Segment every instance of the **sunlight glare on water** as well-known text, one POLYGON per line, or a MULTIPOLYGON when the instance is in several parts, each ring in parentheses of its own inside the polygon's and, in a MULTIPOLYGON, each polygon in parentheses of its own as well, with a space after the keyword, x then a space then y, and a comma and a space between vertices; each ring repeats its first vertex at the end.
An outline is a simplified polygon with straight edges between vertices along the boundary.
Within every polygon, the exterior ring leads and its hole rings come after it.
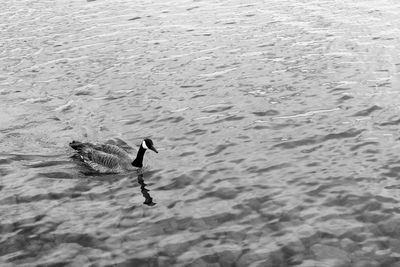
POLYGON ((0 16, 0 178, 0 266, 47 266, 359 266, 400 266, 399 198, 399 146, 400 24, 398 18, 400 3, 392 0, 375 2, 366 0, 281 1, 269 0, 246 1, 176 0, 169 1, 83 0, 3 0, 0 16), (87 175, 71 158, 73 151, 68 145, 72 140, 96 142, 112 141, 137 148, 146 136, 152 139, 160 153, 145 153, 146 167, 142 173, 87 175))

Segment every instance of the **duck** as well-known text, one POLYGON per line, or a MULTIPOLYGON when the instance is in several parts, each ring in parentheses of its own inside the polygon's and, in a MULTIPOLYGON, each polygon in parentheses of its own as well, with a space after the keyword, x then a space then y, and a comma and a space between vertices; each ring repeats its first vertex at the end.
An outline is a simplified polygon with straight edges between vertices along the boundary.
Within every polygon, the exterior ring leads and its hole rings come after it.
POLYGON ((158 153, 158 150, 154 146, 152 139, 145 138, 142 142, 137 153, 136 158, 133 159, 127 151, 117 145, 109 144, 99 144, 85 143, 77 141, 73 141, 68 145, 76 151, 79 158, 90 170, 100 173, 120 173, 137 169, 141 169, 143 166, 143 162, 144 154, 148 149, 158 153))

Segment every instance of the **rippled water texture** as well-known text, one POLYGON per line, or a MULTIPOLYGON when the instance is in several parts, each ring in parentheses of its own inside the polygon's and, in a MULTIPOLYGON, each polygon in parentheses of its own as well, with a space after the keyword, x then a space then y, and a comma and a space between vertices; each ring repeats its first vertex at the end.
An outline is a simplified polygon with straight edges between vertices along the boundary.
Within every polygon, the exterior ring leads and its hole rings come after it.
POLYGON ((49 266, 317 266, 400 267, 400 162, 399 158, 400 90, 400 2, 392 0, 296 0, 280 1, 204 0, 200 1, 108 0, 3 0, 0 15, 0 234, 0 266, 49 266), (87 176, 71 158, 73 151, 67 145, 72 140, 97 142, 111 140, 137 147, 145 136, 152 138, 160 153, 146 153, 147 167, 143 174, 93 175, 87 176))

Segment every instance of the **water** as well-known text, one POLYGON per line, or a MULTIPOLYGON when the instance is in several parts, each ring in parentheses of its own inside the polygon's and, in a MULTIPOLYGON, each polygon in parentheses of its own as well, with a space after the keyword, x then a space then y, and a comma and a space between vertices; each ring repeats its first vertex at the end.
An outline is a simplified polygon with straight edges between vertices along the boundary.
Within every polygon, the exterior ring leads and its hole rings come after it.
POLYGON ((400 56, 399 23, 400 2, 392 0, 375 2, 366 0, 210 1, 159 1, 3 0, 0 16, 0 191, 0 264, 4 266, 312 266, 400 266, 399 151, 400 56), (112 140, 137 147, 144 137, 151 137, 160 153, 146 153, 147 167, 142 174, 85 175, 71 158, 73 151, 67 145, 73 140, 98 142, 112 140))

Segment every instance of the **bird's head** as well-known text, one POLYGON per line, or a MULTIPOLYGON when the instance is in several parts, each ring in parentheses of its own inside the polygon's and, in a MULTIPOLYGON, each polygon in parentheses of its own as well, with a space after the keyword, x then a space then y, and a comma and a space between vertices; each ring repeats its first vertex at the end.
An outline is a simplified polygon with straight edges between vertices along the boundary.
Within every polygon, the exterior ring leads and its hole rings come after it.
POLYGON ((144 149, 149 149, 157 153, 158 153, 157 149, 155 148, 152 140, 147 138, 145 139, 144 139, 141 145, 144 149))

